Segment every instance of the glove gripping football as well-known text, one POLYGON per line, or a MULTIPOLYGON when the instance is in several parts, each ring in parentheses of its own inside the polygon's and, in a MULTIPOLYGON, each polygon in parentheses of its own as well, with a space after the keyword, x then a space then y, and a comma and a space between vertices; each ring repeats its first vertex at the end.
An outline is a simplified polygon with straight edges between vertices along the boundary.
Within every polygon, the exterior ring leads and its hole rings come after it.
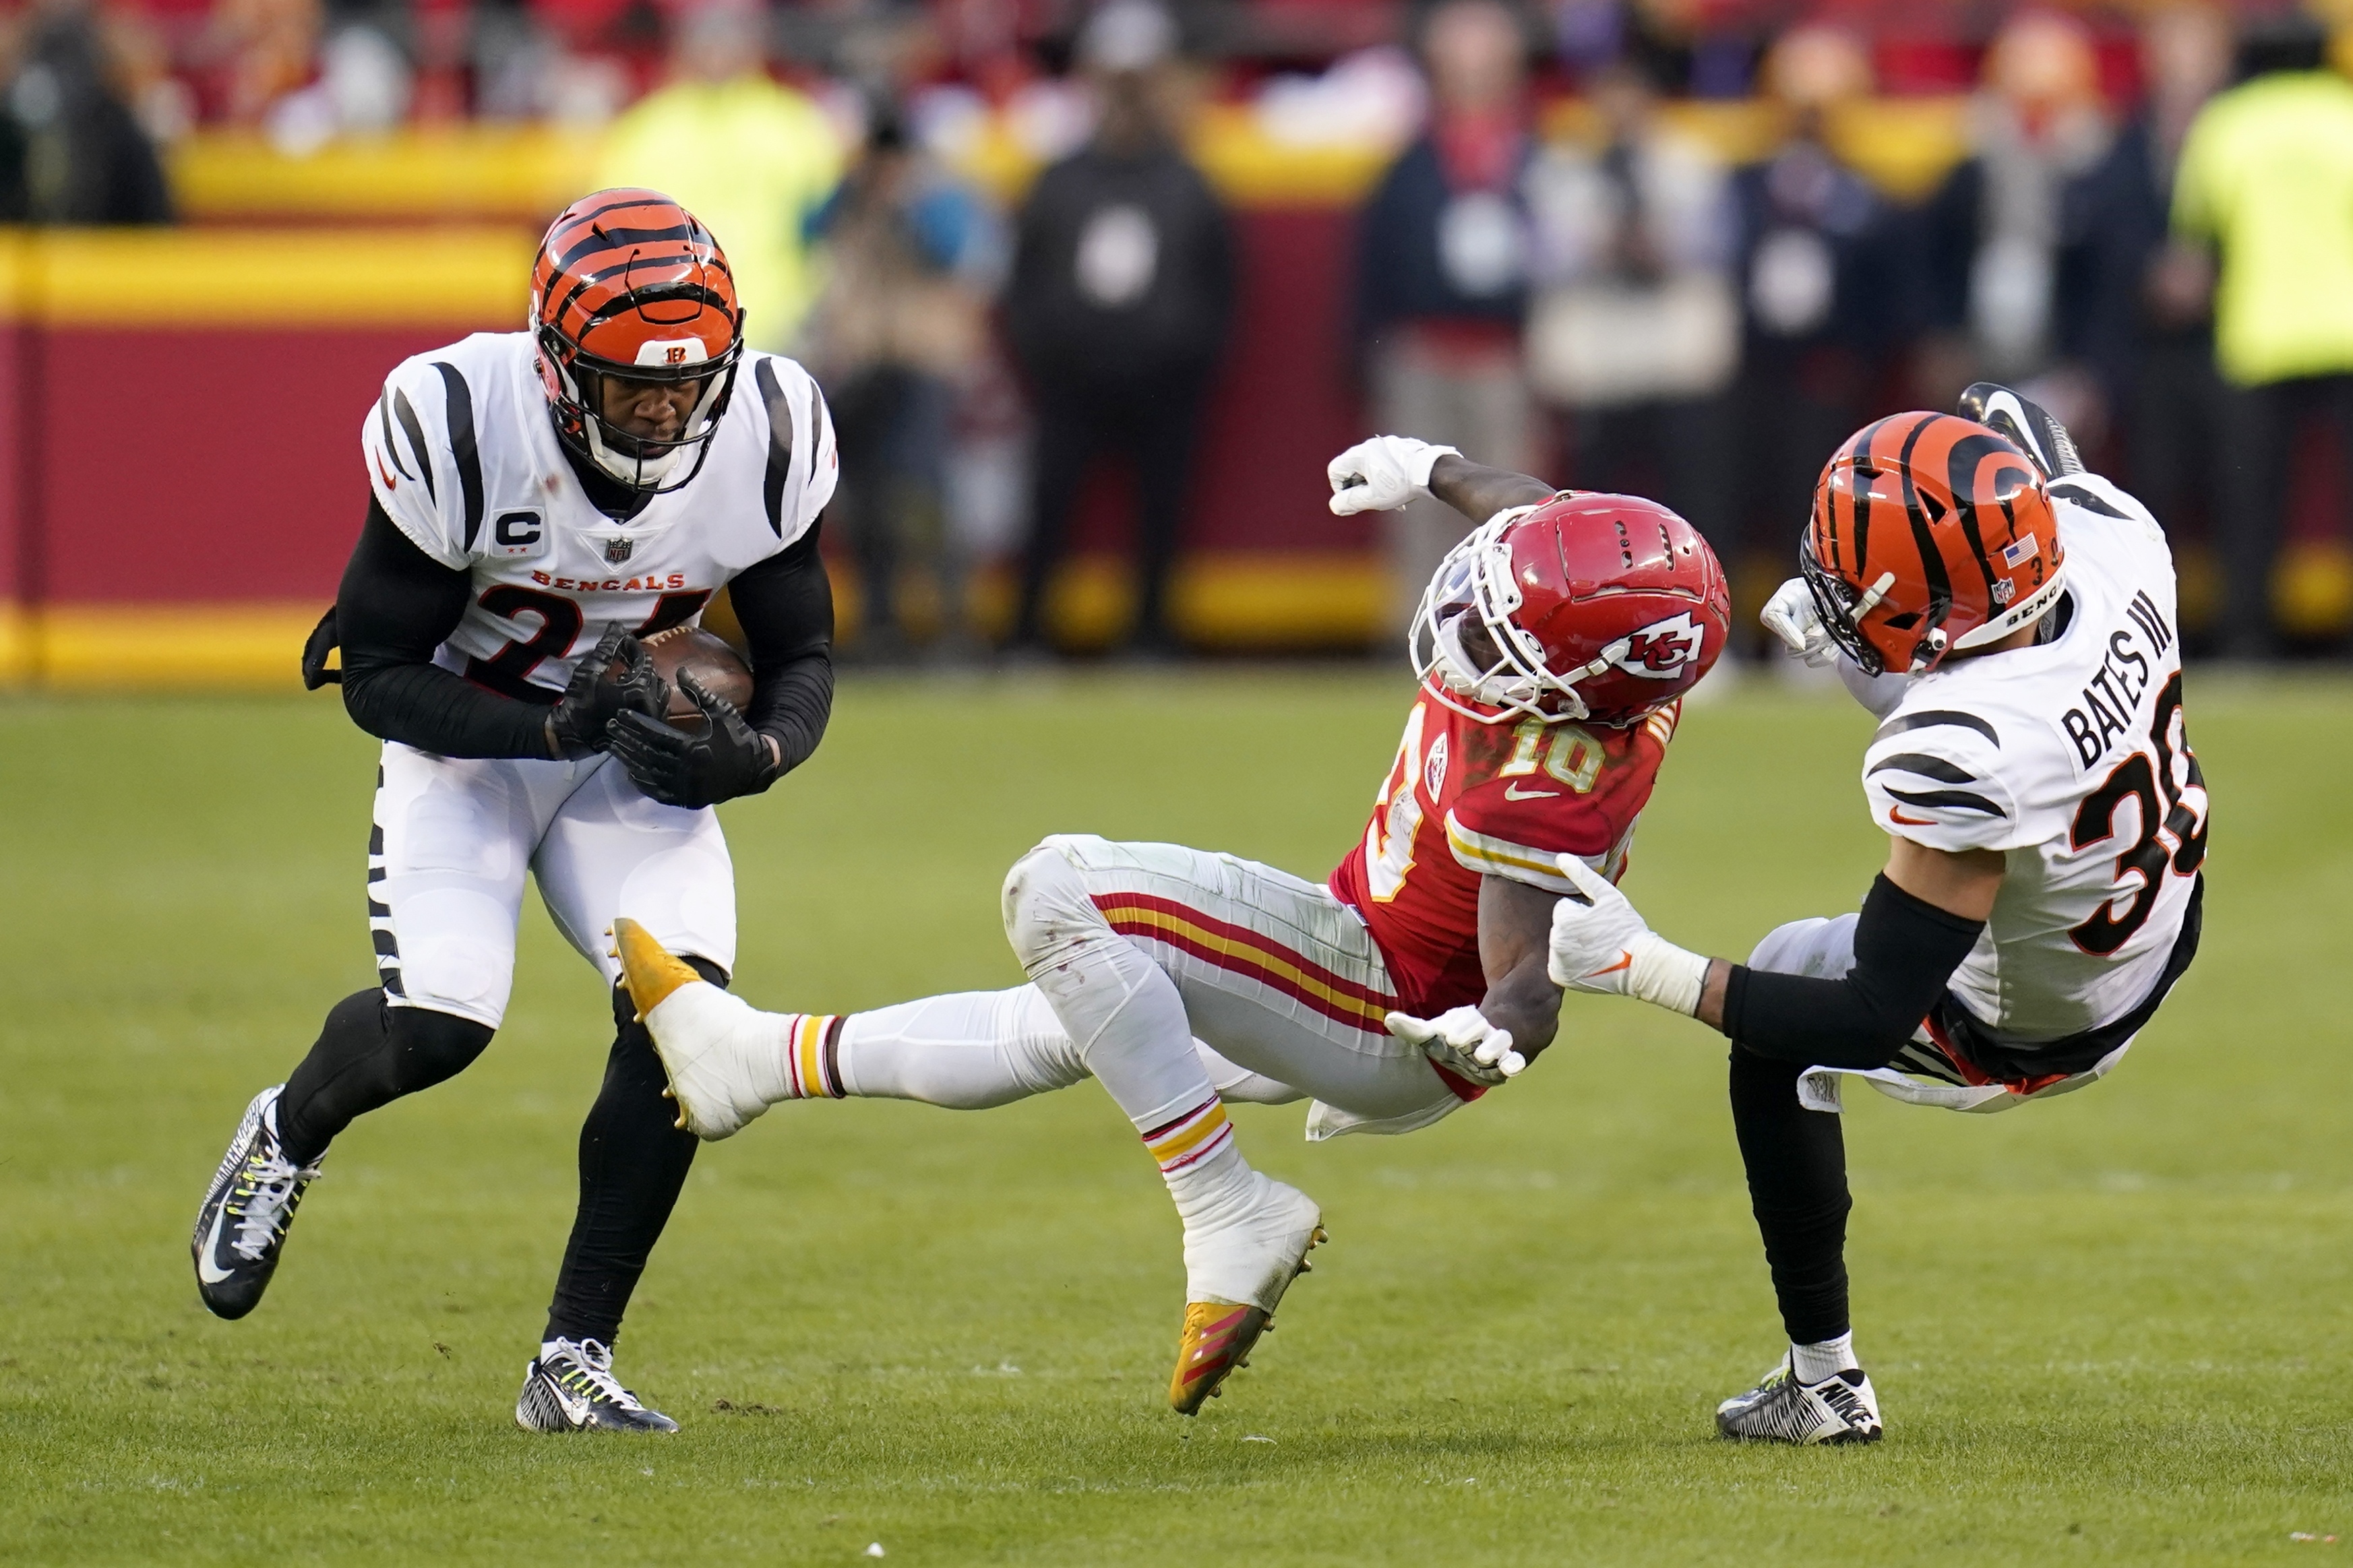
POLYGON ((548 729, 554 748, 564 758, 575 759, 607 750, 611 722, 627 712, 649 716, 663 714, 669 705, 669 691, 643 645, 617 624, 607 628, 590 652, 576 663, 565 690, 549 713, 548 729))
POLYGON ((664 804, 695 810, 765 789, 780 772, 767 739, 749 726, 734 705, 709 691, 690 669, 679 675, 679 688, 704 714, 707 721, 702 732, 691 733, 636 710, 620 715, 610 726, 610 750, 644 795, 664 804))

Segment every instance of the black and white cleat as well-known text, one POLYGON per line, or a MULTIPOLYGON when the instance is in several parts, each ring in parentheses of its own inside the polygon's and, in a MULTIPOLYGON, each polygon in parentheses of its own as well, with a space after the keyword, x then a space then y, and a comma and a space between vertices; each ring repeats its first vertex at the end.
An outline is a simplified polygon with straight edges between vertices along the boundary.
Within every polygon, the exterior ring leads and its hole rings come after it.
POLYGON ((1787 1353, 1754 1389, 1723 1402, 1715 1415, 1719 1434, 1733 1439, 1778 1442, 1799 1446, 1878 1442, 1884 1434, 1874 1392, 1866 1374, 1858 1369, 1841 1372, 1815 1384, 1800 1384, 1794 1377, 1790 1357, 1787 1353))
POLYGON ((320 1173, 317 1163, 300 1168, 282 1156, 276 1116, 282 1084, 264 1090, 250 1102, 202 1204, 192 1238, 192 1254, 201 1297, 207 1310, 225 1320, 241 1319, 257 1306, 277 1267, 294 1213, 310 1182, 320 1173))
POLYGON ((1978 382, 1963 391, 1956 410, 1963 417, 1989 426, 2025 452, 2049 481, 2087 471, 2071 435, 2051 413, 2010 387, 1989 382, 1978 382))
POLYGON ((544 1432, 597 1431, 663 1435, 679 1431, 676 1421, 647 1406, 630 1391, 621 1386, 611 1372, 611 1349, 598 1341, 559 1340, 529 1363, 515 1412, 517 1423, 527 1430, 544 1432))

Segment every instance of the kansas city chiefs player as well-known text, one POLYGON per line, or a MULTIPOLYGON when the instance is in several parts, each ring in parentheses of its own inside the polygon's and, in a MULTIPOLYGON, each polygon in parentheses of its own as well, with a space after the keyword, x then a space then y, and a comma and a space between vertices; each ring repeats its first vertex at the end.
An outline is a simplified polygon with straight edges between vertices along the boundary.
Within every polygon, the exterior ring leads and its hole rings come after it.
MULTIPOLYGON (((767 787, 815 750, 830 712, 832 595, 817 552, 818 518, 836 485, 834 433, 814 381, 793 361, 744 350, 744 315, 721 247, 692 216, 654 191, 616 188, 585 197, 555 219, 535 260, 528 331, 472 336, 395 368, 361 431, 372 500, 333 606, 304 653, 306 679, 317 686, 338 642, 344 705, 359 727, 383 739, 366 887, 380 984, 337 1003, 306 1058, 250 1103, 200 1210, 192 1246, 204 1303, 226 1319, 253 1310, 278 1265, 294 1212, 331 1142, 353 1118, 462 1071, 488 1045, 508 1003, 526 873, 565 937, 613 983, 605 934, 619 916, 659 935, 710 985, 724 985, 736 945, 732 866, 712 805, 767 787), (638 639, 692 622, 725 585, 753 655, 754 692, 741 712, 680 678, 709 721, 693 734, 662 721, 670 697, 638 639)), ((624 995, 614 993, 617 1035, 580 1141, 580 1202, 539 1353, 529 1362, 516 1419, 533 1430, 675 1431, 614 1379, 609 1357, 625 1307, 684 1180, 696 1143, 670 1125, 659 1064, 624 995)))
POLYGON ((2083 468, 2064 428, 2013 391, 1982 383, 1964 394, 1962 417, 1911 412, 1866 426, 1823 470, 1795 579, 1767 606, 1765 622, 1810 663, 1839 662, 1850 687, 1882 721, 1862 763, 1864 791, 1891 853, 1859 911, 1777 928, 1741 966, 1683 951, 1651 932, 1620 893, 1574 860, 1561 865, 1582 896, 1556 905, 1549 973, 1564 987, 1639 997, 1697 1017, 1731 1037, 1730 1101, 1789 1349, 1759 1385, 1720 1406, 1717 1426, 1727 1436, 1809 1444, 1877 1440, 1883 1430, 1875 1394, 1852 1349, 1843 1247, 1849 1197, 1839 1111, 1842 1074, 1909 1102, 1984 1113, 2076 1090, 2111 1071, 2193 959, 2199 941, 2209 801, 2184 726, 2174 569, 2163 531, 2138 501, 2083 468))
POLYGON ((659 934, 624 921, 616 929, 628 982, 667 1066, 685 1127, 723 1139, 779 1100, 853 1096, 907 1099, 963 1109, 994 1106, 1095 1077, 1112 1095, 1157 1161, 1183 1221, 1188 1292, 1169 1403, 1191 1415, 1249 1352, 1323 1230, 1316 1203, 1244 1162, 1223 1103, 1311 1101, 1307 1136, 1407 1131, 1433 1123, 1517 1071, 1553 1038, 1561 994, 1544 973, 1550 908, 1572 886, 1555 857, 1617 877, 1675 724, 1678 700, 1715 662, 1727 636, 1727 593, 1719 565, 1696 531, 1658 504, 1624 496, 1558 494, 1535 479, 1468 464, 1451 449, 1381 437, 1334 462, 1335 509, 1348 512, 1433 495, 1482 523, 1447 558, 1425 593, 1411 643, 1419 689, 1363 837, 1324 886, 1229 856, 1168 845, 1054 836, 1015 865, 1003 886, 1004 926, 1031 983, 1010 991, 943 995, 849 1016, 758 1013, 670 956, 659 934))

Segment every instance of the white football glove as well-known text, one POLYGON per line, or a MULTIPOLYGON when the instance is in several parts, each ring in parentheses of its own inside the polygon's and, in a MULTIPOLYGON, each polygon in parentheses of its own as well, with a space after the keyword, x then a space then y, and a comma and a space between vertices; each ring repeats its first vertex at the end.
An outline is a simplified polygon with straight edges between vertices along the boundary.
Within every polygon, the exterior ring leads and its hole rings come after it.
POLYGON ((1430 1020, 1394 1011, 1386 1014, 1385 1026, 1392 1036, 1419 1047, 1433 1062, 1472 1082, 1493 1089, 1522 1072, 1526 1059, 1514 1048, 1511 1032, 1493 1026, 1475 1006, 1457 1006, 1430 1020))
POLYGON ((1823 668, 1835 662, 1841 651, 1821 622, 1812 594, 1802 578, 1791 578, 1779 587, 1760 612, 1760 620, 1787 647, 1791 654, 1810 668, 1823 668))
POLYGON ((1554 905, 1547 965, 1548 977, 1565 989, 1601 994, 1630 995, 1688 1016, 1696 1014, 1710 960, 1679 948, 1655 934, 1623 894, 1575 854, 1556 857, 1559 868, 1587 901, 1564 897, 1554 905))
POLYGON ((1347 516, 1368 510, 1391 510, 1429 496, 1428 484, 1433 463, 1443 455, 1461 456, 1457 448, 1396 436, 1378 436, 1349 448, 1327 464, 1327 477, 1334 493, 1328 504, 1334 515, 1347 516))

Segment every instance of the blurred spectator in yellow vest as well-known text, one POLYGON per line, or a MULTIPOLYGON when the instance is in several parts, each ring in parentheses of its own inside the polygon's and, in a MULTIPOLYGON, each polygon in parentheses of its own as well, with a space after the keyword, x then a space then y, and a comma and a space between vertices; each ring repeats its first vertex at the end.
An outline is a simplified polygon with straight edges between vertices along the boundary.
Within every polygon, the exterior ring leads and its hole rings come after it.
MULTIPOLYGON (((1928 330, 1918 362, 1915 395, 1923 407, 1949 407, 1964 386, 1981 376, 2017 384, 2043 374, 2052 363, 2062 195, 2067 183, 2090 169, 2105 154, 2111 136, 2098 100, 2097 60, 2089 31, 2081 21, 2047 11, 2016 15, 1997 35, 1985 58, 1982 90, 1970 110, 1971 154, 1949 174, 1922 214, 1922 304, 1928 330)), ((2035 389, 2063 420, 2073 421, 2082 411, 2046 387, 2035 389)))
MULTIPOLYGON (((2308 418, 2330 417, 2347 458, 2344 486, 2353 489, 2353 84, 2324 67, 2325 39, 2317 26, 2298 19, 2271 23, 2247 38, 2242 56, 2248 80, 2212 100, 2192 125, 2182 152, 2174 194, 2173 226, 2184 240, 2211 247, 2220 266, 2214 300, 2216 353, 2221 371, 2234 389, 2226 421, 2225 448, 2232 495, 2219 534, 2226 573, 2222 650, 2232 657, 2262 657, 2275 641, 2270 588, 2289 498, 2295 435, 2308 418)), ((2353 495, 2338 494, 2340 510, 2353 511, 2353 495)))
POLYGON ((764 12, 743 0, 712 0, 685 16, 679 27, 670 84, 649 95, 614 123, 598 169, 597 184, 646 186, 664 192, 699 217, 724 247, 747 318, 746 340, 757 348, 788 348, 819 287, 806 229, 840 180, 846 151, 836 127, 809 98, 770 79, 765 72, 764 12))
MULTIPOLYGON (((1430 126, 1391 165, 1357 216, 1355 347, 1371 381, 1373 428, 1459 447, 1472 461, 1525 473, 1540 467, 1537 413, 1523 371, 1521 341, 1527 300, 1528 220, 1522 185, 1533 152, 1525 67, 1527 43, 1519 16, 1498 0, 1446 0, 1429 16, 1421 37, 1432 101, 1430 126)), ((1390 573, 1392 631, 1402 637, 1432 572, 1470 525, 1451 507, 1426 499, 1384 515, 1390 573)))

